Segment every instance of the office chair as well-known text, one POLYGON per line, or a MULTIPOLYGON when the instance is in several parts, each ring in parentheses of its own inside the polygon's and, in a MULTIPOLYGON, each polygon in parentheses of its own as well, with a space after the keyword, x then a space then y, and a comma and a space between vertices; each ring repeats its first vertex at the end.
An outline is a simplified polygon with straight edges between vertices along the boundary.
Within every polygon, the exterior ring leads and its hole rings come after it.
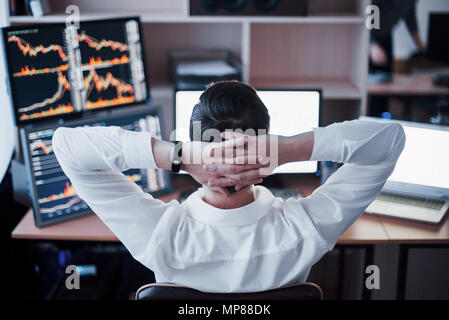
POLYGON ((306 282, 286 286, 279 288, 260 292, 240 293, 209 293, 203 292, 187 287, 174 284, 164 283, 152 283, 140 287, 136 293, 135 299, 138 300, 323 300, 323 294, 321 289, 317 284, 306 282))

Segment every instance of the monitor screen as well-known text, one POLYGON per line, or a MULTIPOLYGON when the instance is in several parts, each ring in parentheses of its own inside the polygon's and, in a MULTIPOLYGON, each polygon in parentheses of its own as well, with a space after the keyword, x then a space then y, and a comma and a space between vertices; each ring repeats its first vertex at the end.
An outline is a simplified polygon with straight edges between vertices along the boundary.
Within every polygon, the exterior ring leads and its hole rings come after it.
MULTIPOLYGON (((33 208, 37 223, 41 226, 85 214, 90 212, 88 205, 79 198, 69 179, 64 174, 53 152, 52 145, 52 139, 56 126, 42 129, 25 130, 28 157, 27 158, 32 183, 34 190, 32 196, 33 208)), ((89 126, 119 126, 127 130, 152 132, 155 137, 161 137, 160 121, 158 115, 137 115, 101 121, 78 121, 71 125, 63 125, 68 127, 89 126)), ((145 192, 156 193, 168 188, 169 182, 167 173, 160 169, 132 169, 123 173, 131 180, 138 184, 145 192)))
POLYGON ((406 136, 406 141, 404 149, 389 180, 397 182, 408 183, 425 186, 449 189, 449 129, 447 126, 445 130, 438 130, 436 126, 430 125, 427 127, 423 126, 409 125, 405 122, 400 122, 403 126, 406 136))
MULTIPOLYGON (((270 116, 270 133, 288 136, 294 135, 311 130, 315 127, 319 127, 320 103, 320 90, 262 90, 257 90, 259 96, 267 108, 270 116)), ((175 98, 175 118, 176 140, 185 141, 189 140, 189 122, 193 108, 198 102, 202 91, 177 91, 175 98)), ((297 162, 285 164, 277 168, 273 173, 314 173, 317 169, 317 161, 308 161, 306 162, 297 162)))
POLYGON ((449 63, 449 33, 446 31, 449 30, 449 12, 442 12, 438 13, 431 13, 429 16, 427 46, 426 54, 428 59, 441 62, 449 63))
POLYGON ((79 30, 74 25, 56 24, 48 24, 3 28, 3 37, 7 60, 12 98, 18 124, 82 112, 88 110, 133 104, 146 101, 148 93, 141 39, 139 18, 124 18, 109 20, 81 22, 79 30))

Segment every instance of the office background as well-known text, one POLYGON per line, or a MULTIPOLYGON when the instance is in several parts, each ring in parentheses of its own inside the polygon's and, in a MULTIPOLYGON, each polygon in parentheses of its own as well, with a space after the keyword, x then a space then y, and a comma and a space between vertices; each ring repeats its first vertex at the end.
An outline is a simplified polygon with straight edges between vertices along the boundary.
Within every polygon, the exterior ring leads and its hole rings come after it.
MULTIPOLYGON (((79 7, 82 21, 135 15, 141 18, 147 73, 150 81, 152 104, 161 108, 165 138, 174 128, 174 80, 171 73, 170 54, 173 50, 190 50, 227 49, 241 61, 242 80, 256 87, 287 89, 296 88, 320 88, 322 93, 322 125, 352 119, 371 114, 372 98, 384 98, 385 112, 411 120, 427 122, 439 112, 448 117, 448 108, 437 111, 437 104, 449 96, 449 89, 431 85, 434 74, 411 74, 412 65, 410 57, 417 51, 402 21, 393 30, 393 52, 396 62, 394 68, 405 80, 420 81, 404 89, 402 81, 399 85, 402 92, 398 95, 395 81, 389 84, 373 84, 368 82, 370 32, 365 26, 365 9, 371 2, 366 0, 324 0, 308 1, 307 15, 295 17, 271 16, 198 16, 189 14, 189 0, 139 0, 129 1, 124 10, 122 1, 61 1, 47 0, 49 12, 39 17, 23 14, 11 15, 8 1, 2 0, 1 26, 15 26, 39 23, 65 23, 67 16, 64 9, 73 3, 79 7)), ((132 259, 120 245, 109 241, 63 241, 27 239, 12 239, 11 234, 29 209, 13 200, 10 173, 2 180, 1 201, 8 204, 3 214, 2 234, 7 254, 6 272, 14 275, 7 280, 14 295, 35 298, 58 297, 77 298, 60 291, 56 280, 63 276, 61 265, 77 260, 87 265, 98 263, 98 274, 102 273, 100 266, 107 263, 113 266, 101 280, 93 279, 92 292, 86 292, 86 298, 98 297, 123 298, 139 285, 152 280, 152 275, 132 259)), ((321 285, 328 298, 358 299, 366 297, 363 289, 366 252, 365 243, 372 245, 373 260, 382 270, 381 290, 370 292, 370 299, 397 299, 397 285, 400 244, 361 239, 356 245, 344 242, 327 255, 312 270, 310 279, 321 285)), ((434 241, 421 241, 410 234, 411 241, 420 244, 408 250, 408 264, 404 298, 449 298, 448 283, 449 251, 448 247, 433 247, 434 241)), ((2 148, 2 161, 9 161, 12 150, 20 154, 19 135, 13 121, 11 102, 3 81, 0 85, 2 148)), ((449 3, 443 0, 418 0, 417 5, 418 31, 426 43, 429 12, 449 12, 449 3)), ((173 189, 184 183, 185 176, 173 182, 173 189)), ((443 241, 446 230, 435 229, 443 241)), ((7 77, 3 66, 1 77, 7 77)), ((406 225, 393 220, 392 224, 406 225)))

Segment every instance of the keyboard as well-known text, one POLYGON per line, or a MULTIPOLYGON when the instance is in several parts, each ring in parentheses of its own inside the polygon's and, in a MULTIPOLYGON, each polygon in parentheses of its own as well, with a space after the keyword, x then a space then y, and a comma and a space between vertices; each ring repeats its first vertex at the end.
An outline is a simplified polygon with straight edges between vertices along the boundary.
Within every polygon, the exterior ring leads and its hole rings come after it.
POLYGON ((383 215, 432 223, 439 223, 447 211, 449 206, 449 201, 441 199, 413 196, 399 193, 381 192, 375 200, 370 205, 365 211, 368 213, 383 215))
MULTIPOLYGON (((289 198, 302 198, 302 196, 297 190, 280 188, 268 188, 273 194, 275 197, 279 197, 285 200, 289 198)), ((196 189, 190 189, 192 190, 188 190, 181 193, 179 198, 179 202, 182 202, 186 200, 192 193, 196 191, 196 189)))

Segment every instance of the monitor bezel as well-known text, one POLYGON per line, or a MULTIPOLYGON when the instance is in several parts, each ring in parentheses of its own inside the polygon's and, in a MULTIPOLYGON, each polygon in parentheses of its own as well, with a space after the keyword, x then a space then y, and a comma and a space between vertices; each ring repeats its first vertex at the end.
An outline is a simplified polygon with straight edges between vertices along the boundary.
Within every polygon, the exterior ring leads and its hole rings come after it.
POLYGON ((7 40, 7 33, 11 31, 31 29, 32 28, 45 28, 64 27, 65 23, 43 23, 26 25, 3 27, 1 35, 2 37, 2 44, 6 59, 5 64, 8 86, 8 90, 10 97, 14 115, 15 126, 21 127, 30 124, 51 122, 58 119, 75 119, 80 118, 83 114, 86 115, 104 110, 111 110, 145 103, 150 104, 152 100, 151 93, 150 80, 148 75, 142 24, 141 20, 139 16, 130 16, 128 17, 123 17, 93 20, 82 20, 80 23, 80 27, 87 24, 94 24, 104 22, 116 22, 132 20, 136 20, 139 27, 139 35, 141 46, 142 56, 142 60, 145 78, 145 83, 147 94, 147 99, 144 101, 137 101, 130 103, 96 109, 86 110, 38 118, 25 120, 20 120, 20 116, 16 107, 17 103, 17 99, 16 88, 14 84, 12 72, 10 69, 9 64, 12 58, 7 47, 6 38, 7 40))
MULTIPOLYGON (((322 105, 323 96, 322 95, 322 88, 282 88, 260 87, 255 87, 256 92, 257 91, 295 91, 318 92, 319 96, 318 115, 318 126, 321 127, 322 125, 322 118, 323 120, 322 114, 323 110, 322 105)), ((316 168, 315 172, 280 172, 272 175, 301 175, 316 176, 320 169, 320 162, 316 160, 316 168)), ((173 102, 174 100, 173 122, 173 126, 176 131, 176 98, 177 92, 188 91, 198 91, 203 92, 206 90, 197 89, 199 90, 191 90, 193 89, 185 90, 183 89, 179 90, 175 88, 173 102)))
POLYGON ((435 45, 441 38, 436 36, 435 31, 440 31, 435 29, 435 26, 438 21, 436 20, 441 17, 448 18, 449 16, 449 11, 443 11, 439 12, 430 12, 428 17, 427 34, 427 46, 425 55, 428 60, 438 62, 445 65, 449 64, 449 58, 443 55, 445 57, 441 60, 441 54, 436 50, 435 45))
MULTIPOLYGON (((407 189, 407 193, 412 194, 418 196, 426 195, 431 196, 439 195, 440 197, 449 198, 449 188, 444 188, 426 185, 422 185, 392 180, 388 178, 384 186, 384 190, 394 191, 407 189)), ((357 119, 368 121, 375 121, 383 123, 397 123, 403 126, 419 128, 435 130, 440 131, 449 131, 449 126, 415 122, 403 120, 390 119, 386 119, 368 116, 361 116, 357 119)))
MULTIPOLYGON (((69 215, 49 219, 45 221, 41 219, 35 176, 32 172, 30 142, 28 138, 31 132, 53 129, 66 126, 71 127, 81 126, 103 121, 111 121, 128 117, 145 116, 150 115, 159 117, 161 133, 162 135, 164 131, 162 112, 162 108, 159 106, 145 106, 139 106, 131 109, 123 110, 119 110, 120 112, 111 113, 107 116, 95 114, 94 116, 78 120, 72 120, 56 124, 20 128, 20 132, 24 157, 24 161, 29 190, 30 200, 32 206, 35 223, 37 227, 43 227, 71 220, 92 214, 94 212, 90 209, 69 215)), ((169 171, 164 170, 164 178, 167 183, 164 189, 149 193, 153 196, 157 196, 173 192, 172 191, 169 171)))

